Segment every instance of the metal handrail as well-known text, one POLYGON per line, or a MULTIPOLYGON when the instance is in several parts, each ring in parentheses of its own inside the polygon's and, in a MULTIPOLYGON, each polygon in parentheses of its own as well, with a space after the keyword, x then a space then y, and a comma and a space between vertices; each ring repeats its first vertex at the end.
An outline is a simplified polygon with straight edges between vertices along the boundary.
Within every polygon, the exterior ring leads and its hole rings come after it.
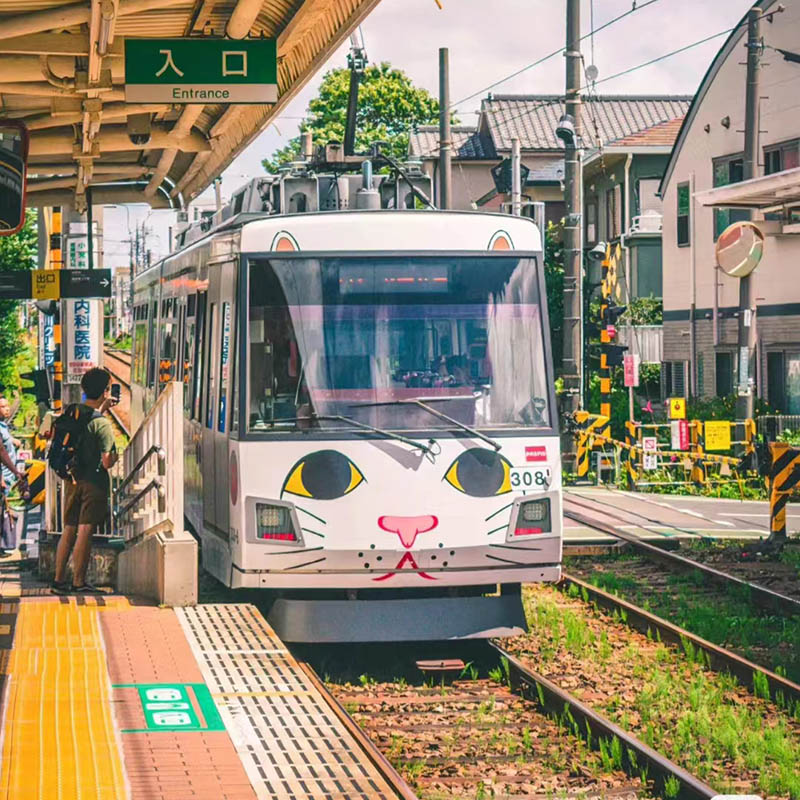
POLYGON ((158 507, 159 513, 165 513, 166 509, 166 490, 160 480, 153 478, 149 483, 121 508, 114 511, 114 519, 119 520, 131 510, 141 499, 155 489, 158 496, 158 507))
POLYGON ((166 473, 166 453, 163 447, 159 445, 152 445, 150 448, 133 468, 128 475, 119 485, 116 489, 116 494, 120 494, 154 453, 158 458, 158 475, 163 477, 166 473))

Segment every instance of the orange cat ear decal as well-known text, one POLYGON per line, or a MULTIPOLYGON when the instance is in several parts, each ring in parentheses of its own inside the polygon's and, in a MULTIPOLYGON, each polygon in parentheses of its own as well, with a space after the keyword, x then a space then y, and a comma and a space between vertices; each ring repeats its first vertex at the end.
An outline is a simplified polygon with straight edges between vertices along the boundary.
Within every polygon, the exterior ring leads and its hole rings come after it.
POLYGON ((285 231, 280 231, 274 236, 270 250, 277 252, 284 252, 299 251, 300 248, 295 239, 291 234, 285 231))
POLYGON ((488 248, 490 250, 512 250, 513 246, 511 238, 507 232, 501 230, 498 231, 491 237, 488 248))

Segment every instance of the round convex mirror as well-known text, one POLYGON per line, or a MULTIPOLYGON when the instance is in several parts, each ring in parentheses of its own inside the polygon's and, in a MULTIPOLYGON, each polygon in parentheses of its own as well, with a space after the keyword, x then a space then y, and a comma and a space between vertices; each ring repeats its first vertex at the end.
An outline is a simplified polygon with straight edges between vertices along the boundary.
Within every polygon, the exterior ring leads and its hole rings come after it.
POLYGON ((23 124, 17 121, 0 119, 0 235, 9 235, 19 230, 24 222, 25 208, 25 188, 28 141, 27 130, 23 124))
POLYGON ((756 267, 762 258, 765 237, 761 230, 752 222, 742 221, 733 223, 725 229, 719 237, 716 244, 716 251, 717 263, 724 272, 733 277, 742 278, 750 274, 756 267))

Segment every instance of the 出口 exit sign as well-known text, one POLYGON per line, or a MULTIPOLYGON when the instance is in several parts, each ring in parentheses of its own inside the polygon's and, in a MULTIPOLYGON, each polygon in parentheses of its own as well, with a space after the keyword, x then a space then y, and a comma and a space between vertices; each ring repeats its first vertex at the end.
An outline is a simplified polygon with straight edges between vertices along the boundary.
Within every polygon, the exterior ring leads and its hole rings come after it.
POLYGON ((278 97, 276 40, 272 39, 231 40, 196 37, 177 39, 142 39, 128 38, 125 42, 125 101, 131 103, 207 103, 248 104, 275 103, 278 97))

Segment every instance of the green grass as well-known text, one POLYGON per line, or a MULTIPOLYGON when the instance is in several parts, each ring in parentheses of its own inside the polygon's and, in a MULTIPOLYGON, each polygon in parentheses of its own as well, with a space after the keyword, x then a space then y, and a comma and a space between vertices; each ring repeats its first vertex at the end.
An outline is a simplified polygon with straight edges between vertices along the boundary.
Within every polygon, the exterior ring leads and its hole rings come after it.
POLYGON ((749 601, 745 590, 740 587, 732 587, 713 597, 698 595, 694 590, 703 583, 702 575, 695 572, 671 575, 667 581, 671 592, 658 595, 646 595, 643 583, 629 576, 616 574, 612 564, 594 571, 588 578, 590 582, 600 588, 623 597, 713 643, 737 650, 746 656, 772 669, 782 669, 791 680, 800 681, 800 619, 757 612, 749 601))
MULTIPOLYGON (((538 660, 542 648, 554 647, 563 661, 552 668, 558 671, 562 664, 580 656, 586 675, 603 675, 609 670, 628 672, 634 677, 625 696, 613 695, 593 703, 599 711, 633 732, 646 743, 679 763, 692 773, 716 786, 720 783, 719 766, 724 763, 727 775, 734 776, 745 769, 758 773, 758 789, 762 794, 800 800, 800 779, 796 766, 800 761, 800 743, 792 717, 759 699, 734 702, 730 693, 737 688, 735 678, 706 670, 704 655, 685 643, 685 654, 656 642, 644 649, 633 641, 610 657, 602 639, 588 627, 588 620, 595 612, 558 603, 550 592, 538 590, 525 593, 525 608, 533 634, 529 639, 535 646, 527 657, 538 660), (575 631, 584 631, 578 638, 575 631)), ((600 757, 606 769, 616 765, 621 755, 612 742, 600 742, 600 757)), ((675 786, 667 786, 665 797, 675 797, 675 786)), ((763 696, 764 686, 757 681, 756 693, 763 696)))

